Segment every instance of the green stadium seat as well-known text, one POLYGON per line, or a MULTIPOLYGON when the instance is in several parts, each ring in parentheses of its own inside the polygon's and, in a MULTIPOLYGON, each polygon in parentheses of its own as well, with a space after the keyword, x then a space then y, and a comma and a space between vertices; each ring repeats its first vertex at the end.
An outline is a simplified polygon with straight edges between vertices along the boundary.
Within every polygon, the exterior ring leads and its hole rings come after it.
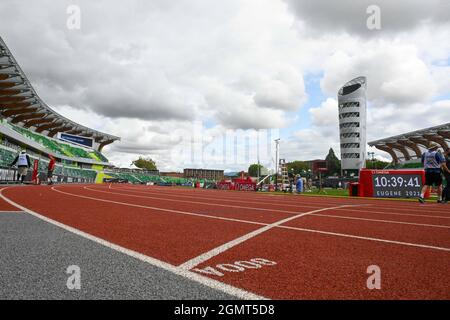
POLYGON ((101 162, 109 162, 107 158, 105 157, 99 152, 95 150, 87 151, 86 150, 67 143, 59 142, 53 139, 49 138, 45 136, 31 131, 24 128, 13 125, 10 126, 17 132, 31 140, 32 140, 38 143, 56 154, 72 157, 82 158, 94 160, 101 162))

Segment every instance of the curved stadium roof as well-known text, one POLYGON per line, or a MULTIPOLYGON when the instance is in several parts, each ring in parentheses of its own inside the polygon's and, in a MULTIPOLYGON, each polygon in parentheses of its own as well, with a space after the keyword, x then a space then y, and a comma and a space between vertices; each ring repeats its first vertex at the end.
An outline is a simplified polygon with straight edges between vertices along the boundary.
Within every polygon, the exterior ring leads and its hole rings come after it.
POLYGON ((0 38, 0 112, 2 116, 12 123, 16 124, 53 138, 59 132, 63 132, 93 138, 99 145, 99 151, 106 145, 107 145, 121 138, 97 131, 79 124, 59 114, 49 107, 37 94, 29 81, 1 37, 0 38))
POLYGON ((437 126, 411 132, 396 136, 369 142, 369 145, 386 152, 390 154, 394 162, 398 163, 402 161, 407 161, 420 159, 423 151, 430 146, 432 142, 439 144, 444 151, 450 146, 450 123, 441 125, 437 126))

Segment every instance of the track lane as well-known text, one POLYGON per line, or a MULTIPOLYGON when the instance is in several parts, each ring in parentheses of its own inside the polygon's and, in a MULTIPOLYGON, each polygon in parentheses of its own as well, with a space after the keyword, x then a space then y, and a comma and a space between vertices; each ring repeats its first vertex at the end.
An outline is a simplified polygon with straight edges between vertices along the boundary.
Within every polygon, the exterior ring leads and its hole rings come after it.
MULTIPOLYGON (((341 219, 332 216, 337 212, 337 209, 323 211, 320 216, 309 215, 308 217, 299 219, 284 225, 288 226, 350 235, 391 241, 447 248, 450 248, 450 237, 448 237, 449 230, 446 228, 442 228, 423 225, 412 225, 406 224, 375 221, 341 219)), ((137 198, 136 195, 131 196, 127 195, 117 195, 125 201, 146 205, 149 205, 150 199, 137 198)), ((95 196, 104 199, 114 200, 117 196, 115 192, 101 191, 101 196, 95 196)), ((173 208, 171 203, 163 202, 150 202, 155 206, 166 208, 173 208)), ((197 205, 192 206, 179 204, 182 208, 189 208, 189 211, 198 212, 197 205)), ((252 217, 240 217, 245 220, 256 221, 261 220, 252 220, 252 217)), ((210 210, 215 213, 216 209, 213 206, 210 210)), ((342 208, 342 210, 353 210, 353 208, 342 208)), ((366 207, 355 208, 361 210, 366 210, 366 207)), ((345 213, 345 211, 339 211, 338 214, 345 213)), ((286 217, 279 216, 279 220, 286 217)))
POLYGON ((249 290, 256 291, 272 299, 450 299, 450 291, 448 285, 450 281, 450 253, 422 248, 399 246, 356 239, 350 240, 329 235, 296 232, 279 228, 271 230, 262 237, 253 238, 245 243, 207 261, 192 270, 201 274, 249 290), (224 272, 216 266, 223 264, 231 265, 238 261, 248 261, 257 257, 276 262, 275 266, 266 266, 256 269, 246 269, 241 272, 224 272), (381 290, 369 290, 366 285, 368 276, 367 269, 371 264, 381 267, 381 290), (222 273, 222 277, 198 271, 209 267, 214 268, 222 273))
POLYGON ((397 211, 400 213, 405 213, 423 215, 437 215, 441 214, 444 217, 450 219, 450 212, 445 205, 430 203, 422 205, 416 202, 397 200, 354 198, 345 198, 320 196, 292 195, 281 195, 255 194, 255 192, 244 192, 198 189, 186 190, 181 188, 171 187, 139 186, 135 186, 131 187, 127 186, 112 186, 115 190, 122 189, 143 192, 147 191, 170 195, 177 197, 182 195, 183 197, 188 196, 197 199, 203 199, 227 201, 241 201, 249 203, 258 202, 265 204, 269 204, 288 207, 309 206, 315 207, 332 206, 343 204, 369 204, 374 206, 370 210, 379 211, 397 211), (210 197, 211 194, 215 196, 210 197))
MULTIPOLYGON (((395 224, 382 222, 361 220, 340 219, 330 216, 326 213, 320 215, 310 216, 284 224, 287 226, 333 232, 348 234, 359 236, 384 239, 403 242, 421 244, 446 248, 450 249, 450 230, 447 228, 441 228, 422 225, 395 224)), ((329 210, 331 216, 335 211, 329 210)))
MULTIPOLYGON (((269 203, 262 202, 257 206, 251 202, 253 204, 246 204, 247 202, 243 200, 239 202, 247 205, 239 206, 234 206, 229 204, 217 203, 221 200, 208 201, 195 197, 173 196, 164 194, 161 198, 158 192, 141 192, 131 190, 111 189, 87 187, 87 189, 105 193, 110 192, 111 194, 126 195, 137 198, 159 199, 161 200, 199 204, 214 206, 220 206, 229 208, 238 207, 253 210, 259 210, 273 212, 279 212, 291 214, 297 214, 297 211, 292 211, 294 206, 297 210, 314 209, 318 209, 330 206, 320 206, 298 205, 289 207, 286 205, 273 205, 269 203)), ((372 205, 366 207, 338 209, 335 210, 340 212, 335 216, 346 216, 347 218, 364 219, 383 220, 387 223, 391 222, 396 223, 433 225, 437 227, 441 227, 450 226, 450 217, 434 216, 412 214, 389 212, 372 211, 372 205)), ((325 214, 329 214, 327 211, 325 214)))
MULTIPOLYGON (((0 213, 5 212, 5 213, 16 212, 22 212, 7 202, 0 198, 0 213)), ((0 187, 0 191, 4 189, 6 189, 0 187)))
MULTIPOLYGON (((437 283, 437 277, 431 274, 435 269, 439 276, 442 272, 443 266, 448 269, 448 255, 433 254, 425 252, 436 252, 436 250, 432 250, 417 248, 407 248, 403 246, 390 245, 374 241, 368 241, 360 239, 354 239, 350 240, 346 238, 320 234, 314 234, 277 228, 266 233, 261 237, 256 237, 213 258, 200 265, 199 268, 216 263, 225 263, 258 257, 269 258, 269 253, 279 261, 277 267, 288 264, 291 266, 280 269, 270 269, 277 272, 277 277, 271 273, 263 277, 258 272, 264 269, 252 270, 252 276, 247 276, 248 272, 242 273, 226 274, 224 278, 219 280, 230 284, 234 283, 238 286, 247 289, 253 287, 260 294, 270 291, 272 293, 265 296, 277 298, 288 298, 292 296, 297 297, 294 299, 305 298, 322 298, 323 296, 330 297, 334 299, 341 297, 346 298, 362 297, 366 298, 366 289, 362 291, 359 289, 355 291, 354 287, 359 281, 354 277, 355 272, 361 269, 354 266, 349 267, 345 264, 349 261, 358 260, 358 255, 363 255, 364 250, 358 246, 366 247, 370 252, 373 245, 377 246, 375 257, 383 257, 384 251, 388 252, 388 256, 391 260, 400 259, 413 264, 413 271, 406 273, 410 276, 419 275, 419 279, 395 288, 392 280, 388 282, 388 291, 379 292, 375 294, 376 298, 391 298, 404 297, 409 298, 434 297, 441 298, 447 294, 437 283), (332 278, 339 283, 330 289, 330 293, 324 292, 329 288, 327 280, 330 279, 326 270, 330 264, 328 257, 337 255, 335 251, 341 248, 345 250, 344 259, 337 260, 336 264, 332 264, 334 269, 338 271, 332 278), (306 281, 302 278, 300 283, 293 272, 306 265, 307 269, 306 277, 306 281), (414 284, 417 284, 422 281, 418 294, 412 294, 407 291, 412 289, 414 284), (312 257, 315 252, 310 250, 320 250, 315 253, 325 252, 323 256, 320 253, 320 261, 316 262, 312 257), (309 264, 307 259, 298 261, 297 256, 303 254, 312 258, 309 264), (352 283, 347 286, 341 282, 346 280, 352 283), (279 243, 280 239, 277 237, 283 237, 284 246, 279 243), (318 239, 326 239, 326 241, 319 240, 315 241, 310 240, 312 237, 318 239), (407 259, 401 256, 404 252, 408 252, 407 259), (292 251, 297 253, 295 260, 292 256, 292 251), (291 242, 295 242, 299 247, 293 247, 291 242), (414 252, 420 256, 414 260, 414 252), (352 274, 352 281, 349 277, 348 274, 352 274), (285 234, 279 232, 290 232, 285 234), (314 246, 310 244, 316 242, 314 246), (232 258, 226 260, 228 256, 232 258), (282 282, 277 282, 281 278, 282 282), (276 258, 279 254, 280 259, 276 258), (365 246, 361 243, 367 243, 365 246), (329 262, 324 264, 320 262, 329 262), (232 278, 229 276, 238 276, 232 278), (427 259, 423 258, 425 255, 427 259)), ((134 219, 135 209, 134 207, 130 210, 120 210, 124 219, 134 219)), ((88 210, 84 215, 97 215, 99 211, 108 211, 97 203, 95 206, 97 210, 88 210)), ((383 263, 382 269, 383 275, 387 271, 392 277, 392 269, 396 272, 401 272, 398 270, 394 270, 392 265, 388 264, 388 269, 383 263)), ((44 191, 36 189, 46 187, 33 187, 35 191, 31 195, 36 195, 44 191)), ((43 201, 46 205, 54 199, 50 196, 43 201)), ((183 222, 171 219, 174 224, 178 225, 183 222)), ((77 202, 83 203, 85 207, 87 198, 77 202)), ((56 202, 65 203, 70 203, 67 197, 66 200, 56 202)), ((213 217, 202 217, 209 222, 213 217)), ((364 268, 363 272, 364 278, 360 278, 364 280, 367 278, 364 268)), ((252 225, 254 231, 261 226, 252 225)), ((398 279, 402 280, 408 278, 401 275, 398 279)), ((217 244, 224 243, 227 241, 222 239, 217 244)), ((224 224, 223 221, 219 221, 221 228, 224 224)), ((150 215, 163 215, 152 212, 150 215)), ((448 283, 448 277, 442 279, 448 283)), ((139 227, 135 224, 131 229, 139 227)), ((180 246, 180 242, 172 245, 180 246)), ((149 210, 145 210, 147 215, 149 215, 149 210)), ((153 226, 145 229, 152 230, 153 226)), ((173 215, 164 215, 166 218, 173 215)), ((196 246, 198 242, 191 243, 196 246)), ((308 217, 302 217, 299 221, 308 217)), ((243 230, 241 235, 247 232, 243 230)), ((141 212, 140 208, 135 211, 141 212)), ((80 211, 84 206, 80 206, 80 211)), ((145 241, 145 236, 141 239, 145 241)), ((165 240, 159 244, 164 244, 165 240)), ((184 254, 182 258, 187 258, 184 254)), ((367 298, 372 298, 373 294, 367 298)), ((384 257, 381 261, 384 263, 384 257)), ((204 245, 201 249, 205 249, 204 245)), ((240 223, 233 225, 240 225, 240 223)))
POLYGON ((160 208, 174 210, 181 210, 199 213, 204 215, 225 217, 233 219, 238 219, 247 220, 264 223, 271 223, 299 213, 309 211, 305 208, 296 212, 292 211, 287 212, 277 211, 269 209, 262 209, 256 210, 253 208, 248 208, 239 206, 225 205, 216 205, 212 203, 204 203, 197 201, 190 201, 155 197, 149 196, 122 193, 109 190, 97 190, 94 188, 86 187, 81 190, 76 190, 77 194, 89 196, 113 201, 118 200, 146 206, 150 206, 160 208))
MULTIPOLYGON (((87 233, 117 244, 121 246, 175 265, 180 264, 189 259, 235 238, 259 228, 258 225, 233 221, 206 219, 202 217, 166 212, 143 208, 133 207, 76 197, 58 193, 45 186, 36 186, 32 187, 24 187, 19 190, 15 188, 8 189, 3 192, 5 196, 29 209, 37 212, 49 218, 87 233)), ((73 187, 63 187, 63 189, 73 189, 73 187)))
MULTIPOLYGON (((418 246, 426 245, 428 244, 423 244, 419 242, 402 242, 395 238, 393 239, 380 236, 374 236, 365 240, 372 241, 377 241, 385 243, 390 243, 394 242, 398 244, 418 246)), ((366 235, 357 232, 355 233, 341 233, 343 232, 337 233, 335 231, 335 236, 339 236, 343 237, 352 238, 364 237, 366 235)), ((94 197, 93 199, 100 201, 113 202, 117 200, 114 196, 109 199, 103 197, 94 197)), ((202 215, 202 217, 209 219, 234 219, 232 218, 222 218, 221 216, 209 215, 202 215)), ((250 220, 240 220, 236 222, 250 223, 251 224, 260 223, 262 222, 257 222, 250 220)), ((129 206, 142 206, 142 204, 133 204, 133 199, 128 199, 129 206)), ((308 230, 315 231, 319 231, 330 232, 329 230, 317 229, 312 229, 308 228, 308 230)), ((78 196, 85 197, 92 197, 88 194, 83 195, 78 196)), ((83 191, 78 189, 77 194, 83 191)), ((163 210, 172 210, 170 209, 160 209, 163 210)), ((329 212, 327 210, 322 212, 329 212)), ((153 209, 157 209, 155 206, 153 209)))

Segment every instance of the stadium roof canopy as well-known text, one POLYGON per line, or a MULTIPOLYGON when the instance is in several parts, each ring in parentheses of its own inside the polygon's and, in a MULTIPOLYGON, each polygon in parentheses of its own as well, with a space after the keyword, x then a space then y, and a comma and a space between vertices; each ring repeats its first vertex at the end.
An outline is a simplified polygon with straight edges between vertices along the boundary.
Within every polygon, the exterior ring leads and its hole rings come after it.
POLYGON ((59 114, 50 108, 37 94, 29 81, 1 37, 0 38, 0 114, 9 121, 50 137, 54 137, 59 132, 63 132, 76 135, 93 138, 99 145, 99 151, 106 145, 121 139, 112 135, 106 134, 79 124, 59 114))
POLYGON ((420 159, 422 154, 429 146, 433 142, 439 144, 445 151, 450 145, 450 123, 415 131, 396 136, 369 142, 369 145, 386 152, 390 154, 395 163, 403 162, 420 159))

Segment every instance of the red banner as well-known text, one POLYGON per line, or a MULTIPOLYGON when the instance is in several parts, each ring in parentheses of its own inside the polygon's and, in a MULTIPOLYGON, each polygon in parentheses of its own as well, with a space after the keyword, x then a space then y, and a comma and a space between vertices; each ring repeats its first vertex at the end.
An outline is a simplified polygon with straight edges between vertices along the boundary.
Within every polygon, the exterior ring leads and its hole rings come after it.
POLYGON ((251 177, 246 179, 234 179, 231 181, 224 181, 226 180, 217 183, 217 188, 221 190, 227 190, 248 191, 256 191, 256 182, 251 181, 251 177))
POLYGON ((32 181, 33 183, 38 184, 39 181, 37 181, 38 177, 39 160, 38 162, 38 160, 34 160, 33 170, 32 177, 32 181))

